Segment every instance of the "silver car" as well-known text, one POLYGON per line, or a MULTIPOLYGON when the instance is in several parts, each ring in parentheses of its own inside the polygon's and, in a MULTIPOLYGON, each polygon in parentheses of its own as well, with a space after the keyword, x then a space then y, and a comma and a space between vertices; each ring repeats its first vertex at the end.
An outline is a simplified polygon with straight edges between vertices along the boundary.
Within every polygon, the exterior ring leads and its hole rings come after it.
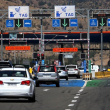
POLYGON ((80 73, 77 67, 77 65, 66 65, 66 67, 68 71, 68 76, 77 76, 75 77, 80 78, 80 73))
POLYGON ((57 70, 59 74, 60 78, 66 78, 64 79, 68 80, 68 75, 67 68, 64 66, 57 66, 57 70))
POLYGON ((77 69, 79 69, 80 75, 81 77, 84 72, 84 68, 80 67, 77 69))
POLYGON ((37 78, 36 82, 36 86, 39 87, 39 84, 56 84, 56 87, 59 87, 59 74, 57 72, 56 66, 51 65, 45 66, 47 65, 43 66, 42 65, 38 67, 38 72, 36 76, 37 78))
POLYGON ((2 68, 0 71, 0 98, 10 98, 8 97, 15 98, 28 98, 29 101, 34 102, 35 100, 35 84, 30 75, 27 69, 23 68, 2 68))

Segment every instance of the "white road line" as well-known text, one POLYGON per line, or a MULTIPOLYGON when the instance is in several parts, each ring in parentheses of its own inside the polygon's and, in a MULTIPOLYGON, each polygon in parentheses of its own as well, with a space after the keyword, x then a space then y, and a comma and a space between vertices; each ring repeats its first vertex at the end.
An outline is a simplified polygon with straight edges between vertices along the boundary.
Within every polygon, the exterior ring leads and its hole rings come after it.
POLYGON ((74 104, 70 104, 67 106, 74 106, 74 104))
POLYGON ((72 110, 70 109, 64 109, 67 110, 72 110))
POLYGON ((77 100, 73 100, 70 102, 77 102, 77 100))
POLYGON ((77 98, 79 98, 79 96, 78 96, 73 97, 76 99, 77 98))
POLYGON ((45 89, 42 91, 48 91, 50 89, 45 89))
POLYGON ((81 94, 77 94, 75 95, 79 95, 81 94))

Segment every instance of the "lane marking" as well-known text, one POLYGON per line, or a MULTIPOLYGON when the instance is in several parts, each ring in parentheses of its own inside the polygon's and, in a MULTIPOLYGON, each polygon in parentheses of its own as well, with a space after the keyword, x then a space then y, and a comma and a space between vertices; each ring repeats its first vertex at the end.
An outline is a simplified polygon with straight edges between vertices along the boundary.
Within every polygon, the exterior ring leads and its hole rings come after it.
POLYGON ((73 100, 70 102, 77 102, 77 100, 73 100))
POLYGON ((42 91, 48 91, 50 89, 45 89, 42 91))
POLYGON ((81 94, 77 94, 75 95, 79 95, 81 94))
POLYGON ((70 104, 67 106, 74 106, 74 104, 70 104))
POLYGON ((64 109, 67 110, 72 110, 70 109, 64 109))
POLYGON ((79 98, 79 96, 75 96, 74 98, 79 98))

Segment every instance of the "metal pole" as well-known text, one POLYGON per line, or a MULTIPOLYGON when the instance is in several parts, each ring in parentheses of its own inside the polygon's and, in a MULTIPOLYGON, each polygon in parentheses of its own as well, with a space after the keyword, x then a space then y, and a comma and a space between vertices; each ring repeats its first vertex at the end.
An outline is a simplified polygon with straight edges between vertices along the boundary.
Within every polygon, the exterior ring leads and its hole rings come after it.
POLYGON ((3 60, 3 39, 2 41, 3 36, 2 33, 3 35, 2 26, 1 29, 1 60, 3 60))
POLYGON ((103 27, 101 25, 101 71, 103 71, 103 35, 102 30, 103 32, 103 27))
MULTIPOLYGON (((90 47, 90 36, 89 31, 90 33, 89 25, 90 27, 90 23, 89 20, 90 22, 89 18, 90 20, 89 16, 89 12, 90 10, 88 8, 87 13, 88 24, 87 28, 88 27, 87 37, 88 41, 88 73, 91 73, 89 71, 89 59, 90 47)), ((89 81, 90 79, 90 74, 89 75, 89 81)))
POLYGON ((42 26, 42 16, 41 19, 41 51, 40 56, 40 60, 41 62, 41 58, 42 48, 42 29, 43 31, 42 26))
POLYGON ((14 64, 16 64, 16 51, 14 49, 14 64))

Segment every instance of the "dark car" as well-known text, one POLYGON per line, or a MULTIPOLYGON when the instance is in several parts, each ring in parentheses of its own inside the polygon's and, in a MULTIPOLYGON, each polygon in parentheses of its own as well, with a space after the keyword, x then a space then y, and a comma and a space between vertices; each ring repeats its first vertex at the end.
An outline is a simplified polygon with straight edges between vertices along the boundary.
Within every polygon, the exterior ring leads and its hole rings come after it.
POLYGON ((36 82, 36 86, 39 87, 39 84, 56 84, 56 87, 59 87, 59 74, 57 72, 56 66, 52 65, 43 65, 45 66, 40 65, 38 68, 38 71, 36 77, 37 77, 36 82))
POLYGON ((0 70, 2 68, 6 68, 13 67, 12 63, 9 61, 0 61, 0 70))

